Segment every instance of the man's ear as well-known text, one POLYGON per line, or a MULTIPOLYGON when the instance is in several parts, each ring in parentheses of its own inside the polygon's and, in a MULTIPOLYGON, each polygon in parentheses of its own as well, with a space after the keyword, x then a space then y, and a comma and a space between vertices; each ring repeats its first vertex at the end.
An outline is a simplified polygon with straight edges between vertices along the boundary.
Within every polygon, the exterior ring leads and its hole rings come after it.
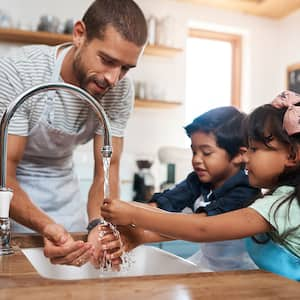
POLYGON ((85 25, 82 21, 78 21, 74 24, 73 33, 73 43, 77 48, 81 46, 84 42, 86 37, 86 29, 85 25))
POLYGON ((245 162, 244 156, 247 151, 247 147, 240 147, 238 152, 233 158, 233 160, 232 158, 233 163, 240 165, 245 162))

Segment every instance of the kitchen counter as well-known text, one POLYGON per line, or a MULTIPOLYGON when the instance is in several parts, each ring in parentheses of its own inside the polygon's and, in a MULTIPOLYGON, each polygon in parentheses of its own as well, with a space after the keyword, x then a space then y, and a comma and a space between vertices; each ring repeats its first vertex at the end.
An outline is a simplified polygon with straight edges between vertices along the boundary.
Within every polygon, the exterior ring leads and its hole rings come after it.
MULTIPOLYGON (((0 299, 44 300, 53 299, 57 300, 78 299, 90 299, 145 300, 149 299, 164 300, 172 299, 181 300, 196 299, 215 300, 219 299, 230 300, 240 299, 244 300, 269 299, 286 299, 291 300, 300 298, 300 283, 286 279, 271 273, 259 270, 251 271, 237 271, 209 273, 197 273, 189 274, 119 278, 64 281, 45 279, 40 277, 20 250, 17 249, 13 255, 0 257, 0 299)), ((25 247, 39 247, 43 241, 37 236, 19 236, 13 238, 14 245, 25 247)))

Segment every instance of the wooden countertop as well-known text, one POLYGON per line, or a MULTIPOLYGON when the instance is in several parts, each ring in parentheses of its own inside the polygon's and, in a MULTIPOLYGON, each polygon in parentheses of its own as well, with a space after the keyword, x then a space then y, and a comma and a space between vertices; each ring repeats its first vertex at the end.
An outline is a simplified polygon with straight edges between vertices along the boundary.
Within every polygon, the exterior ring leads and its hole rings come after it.
MULTIPOLYGON (((122 278, 63 281, 53 280, 41 278, 20 251, 17 250, 13 255, 0 257, 0 299, 45 300, 52 299, 59 300, 76 299, 80 300, 87 299, 146 300, 150 299, 161 300, 175 299, 177 300, 200 299, 210 300, 227 299, 233 300, 238 299, 247 300, 268 299, 272 300, 277 299, 300 300, 300 284, 273 274, 259 270, 255 271, 238 271, 207 273, 200 273, 173 275, 153 276, 122 278)), ((41 239, 28 237, 24 239, 19 237, 14 239, 15 243, 27 247, 31 247, 33 242, 37 245, 41 242, 41 239)))

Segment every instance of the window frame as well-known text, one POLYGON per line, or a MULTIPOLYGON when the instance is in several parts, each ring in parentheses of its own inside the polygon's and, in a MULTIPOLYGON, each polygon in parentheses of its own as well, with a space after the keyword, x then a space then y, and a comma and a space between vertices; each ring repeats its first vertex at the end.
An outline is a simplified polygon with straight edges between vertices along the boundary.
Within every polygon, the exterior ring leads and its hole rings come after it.
POLYGON ((242 37, 239 35, 231 34, 222 32, 218 32, 207 30, 190 28, 188 31, 188 37, 194 38, 207 39, 222 41, 229 42, 232 46, 232 63, 231 86, 231 105, 240 108, 241 104, 241 99, 240 101, 241 93, 242 71, 241 60, 242 62, 242 37))

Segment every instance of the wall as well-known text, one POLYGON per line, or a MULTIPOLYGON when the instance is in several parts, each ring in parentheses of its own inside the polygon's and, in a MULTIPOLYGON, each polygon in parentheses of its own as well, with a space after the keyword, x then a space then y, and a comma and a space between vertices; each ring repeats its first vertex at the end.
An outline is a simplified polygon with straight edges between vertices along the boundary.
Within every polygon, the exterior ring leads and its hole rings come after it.
POLYGON ((286 89, 286 78, 287 66, 295 64, 300 63, 300 40, 299 35, 300 15, 300 11, 298 11, 293 14, 289 16, 282 20, 280 24, 280 50, 278 60, 280 63, 279 73, 280 75, 281 89, 286 89))
MULTIPOLYGON (((288 62, 300 61, 297 52, 297 46, 292 48, 288 42, 290 37, 296 39, 296 29, 299 22, 299 14, 281 21, 277 21, 201 6, 184 4, 169 0, 136 0, 147 16, 152 15, 159 17, 169 15, 173 17, 175 21, 173 33, 175 47, 185 48, 186 32, 188 26, 198 27, 218 30, 241 34, 243 38, 243 64, 242 93, 241 101, 243 109, 247 111, 258 105, 271 99, 283 86, 284 74, 284 67, 288 62), (288 47, 282 47, 283 43, 288 47)), ((133 162, 136 154, 145 152, 155 154, 160 147, 166 145, 180 147, 188 145, 188 141, 181 126, 185 125, 184 105, 178 108, 166 110, 142 109, 135 109, 128 125, 121 174, 122 179, 130 180, 135 169, 133 162)), ((185 101, 185 54, 184 52, 173 58, 159 58, 146 56, 141 59, 139 67, 132 74, 133 78, 146 79, 151 82, 158 82, 166 88, 166 95, 168 99, 185 101)), ((39 16, 46 13, 56 15, 62 20, 69 18, 77 19, 92 1, 88 0, 53 0, 49 1, 27 0, 0 0, 0 7, 12 15, 16 19, 22 20, 22 27, 30 27, 38 22, 39 16)), ((92 157, 89 153, 91 146, 85 146, 76 157, 79 161, 92 163, 92 157)), ((157 158, 153 170, 159 183, 165 176, 163 168, 158 165, 157 158)), ((0 54, 7 52, 11 45, 0 45, 0 54)), ((129 186, 125 184, 122 189, 129 191, 129 186)), ((198 101, 209 101, 209 99, 201 99, 201 94, 198 101)), ((185 172, 183 171, 177 176, 182 178, 185 172)))
MULTIPOLYGON (((243 35, 243 70, 241 103, 244 110, 248 111, 261 103, 268 101, 277 93, 278 88, 281 84, 281 78, 278 72, 279 65, 274 62, 279 52, 278 46, 280 42, 278 35, 280 22, 228 11, 224 11, 202 6, 182 4, 175 1, 163 1, 155 0, 151 1, 139 0, 137 1, 144 10, 147 16, 152 15, 159 17, 170 15, 176 19, 174 30, 176 47, 185 48, 186 33, 188 26, 224 31, 243 35)), ((185 136, 181 128, 184 123, 184 107, 171 112, 162 111, 154 113, 153 111, 136 111, 129 123, 125 151, 131 153, 141 151, 146 148, 155 152, 162 145, 168 143, 175 146, 187 145, 185 136), (137 124, 141 124, 142 121, 144 133, 137 124), (143 139, 143 146, 137 143, 143 139), (151 137, 145 141, 144 136, 151 137)), ((145 57, 142 62, 142 66, 136 72, 140 76, 146 75, 149 80, 157 78, 164 78, 166 86, 176 90, 175 99, 184 99, 185 93, 185 80, 184 76, 185 64, 184 53, 174 60, 174 66, 168 65, 168 70, 171 77, 167 75, 163 64, 157 67, 156 60, 145 57), (152 63, 155 67, 155 72, 146 71, 152 69, 152 63)), ((209 101, 209 99, 202 99, 199 94, 199 101, 209 101)))

